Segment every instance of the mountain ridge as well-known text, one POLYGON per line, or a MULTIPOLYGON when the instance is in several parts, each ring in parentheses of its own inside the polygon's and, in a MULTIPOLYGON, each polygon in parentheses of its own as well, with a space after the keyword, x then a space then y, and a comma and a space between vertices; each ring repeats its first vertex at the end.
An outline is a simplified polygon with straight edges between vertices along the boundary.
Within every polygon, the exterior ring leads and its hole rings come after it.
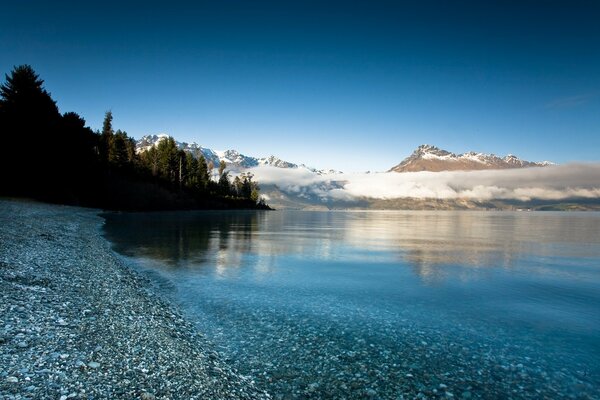
MULTIPOLYGON (((195 142, 189 143, 175 140, 176 144, 179 149, 191 154, 196 157, 203 155, 207 162, 212 162, 215 167, 218 167, 223 160, 229 168, 240 169, 251 168, 261 166, 270 166, 278 168, 287 168, 294 169, 303 168, 320 175, 325 174, 337 174, 342 172, 331 169, 318 169, 302 164, 297 164, 283 160, 273 155, 266 157, 255 157, 245 155, 236 150, 231 149, 223 151, 215 150, 201 146, 195 142)), ((136 152, 139 153, 146 151, 155 146, 162 140, 167 139, 171 135, 163 134, 156 134, 152 135, 145 135, 140 139, 136 141, 136 152)))
POLYGON ((459 154, 453 153, 428 144, 419 145, 413 153, 398 164, 387 171, 390 172, 415 172, 426 171, 435 172, 461 170, 465 171, 476 170, 504 169, 534 167, 542 167, 555 164, 548 161, 536 162, 524 160, 512 154, 502 157, 492 154, 480 153, 471 151, 459 154))
MULTIPOLYGON (((502 157, 492 154, 470 151, 464 153, 456 154, 429 144, 424 144, 417 147, 412 154, 386 172, 417 172, 424 171, 435 172, 464 170, 462 171, 540 167, 555 165, 548 161, 537 162, 524 160, 512 154, 502 157)), ((303 164, 298 164, 287 161, 273 155, 266 157, 257 157, 245 155, 234 149, 220 151, 201 146, 195 142, 182 142, 175 140, 178 148, 197 157, 203 155, 207 162, 217 168, 223 160, 230 169, 245 169, 262 166, 270 166, 278 168, 305 169, 320 175, 329 174, 340 174, 343 172, 332 169, 316 169, 303 164)), ((147 135, 136 141, 136 152, 140 153, 148 150, 170 136, 166 134, 155 134, 147 135)))

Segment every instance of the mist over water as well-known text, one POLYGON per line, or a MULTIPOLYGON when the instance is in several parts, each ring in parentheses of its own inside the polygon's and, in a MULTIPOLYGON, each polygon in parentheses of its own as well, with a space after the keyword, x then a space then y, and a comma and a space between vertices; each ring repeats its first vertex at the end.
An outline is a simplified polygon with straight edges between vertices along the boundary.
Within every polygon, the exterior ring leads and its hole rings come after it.
POLYGON ((533 200, 600 199, 600 163, 570 164, 542 167, 489 170, 432 172, 428 171, 398 173, 394 172, 380 173, 317 174, 305 169, 285 169, 273 167, 259 167, 251 169, 257 180, 263 184, 277 185, 284 193, 315 197, 324 200, 356 200, 364 197, 379 199, 416 198, 489 200, 495 199, 527 201, 533 200))
POLYGON ((600 396, 600 311, 600 213, 420 212, 299 212, 274 212, 108 214, 105 232, 117 251, 173 288, 167 293, 180 303, 228 362, 279 398, 407 398, 420 397, 496 398, 500 397, 531 398, 566 396, 581 398, 600 396))

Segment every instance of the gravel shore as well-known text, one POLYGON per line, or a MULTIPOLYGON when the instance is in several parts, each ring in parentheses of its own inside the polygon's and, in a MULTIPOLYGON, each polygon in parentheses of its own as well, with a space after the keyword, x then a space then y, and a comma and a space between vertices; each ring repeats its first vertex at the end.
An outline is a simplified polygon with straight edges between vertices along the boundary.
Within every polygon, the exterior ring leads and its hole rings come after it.
POLYGON ((100 228, 103 221, 96 210, 49 205, 22 201, 0 200, 0 399, 102 399, 107 398, 150 399, 266 399, 270 396, 257 390, 250 378, 241 376, 223 363, 211 345, 177 309, 153 291, 148 280, 123 264, 112 251, 109 243, 101 236, 100 228))

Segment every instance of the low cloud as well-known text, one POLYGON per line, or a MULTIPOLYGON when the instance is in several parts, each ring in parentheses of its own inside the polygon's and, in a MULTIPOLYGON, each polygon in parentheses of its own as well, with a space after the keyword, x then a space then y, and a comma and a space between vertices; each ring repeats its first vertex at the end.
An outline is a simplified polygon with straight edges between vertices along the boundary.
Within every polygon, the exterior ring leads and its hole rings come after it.
POLYGON ((398 173, 395 172, 319 175, 305 169, 286 169, 271 167, 258 167, 251 170, 260 184, 276 184, 283 192, 315 196, 322 199, 341 200, 350 200, 365 197, 383 199, 406 198, 421 198, 489 200, 495 199, 528 201, 533 199, 546 200, 559 200, 571 198, 600 198, 600 164, 569 164, 565 165, 533 168, 499 170, 398 173))

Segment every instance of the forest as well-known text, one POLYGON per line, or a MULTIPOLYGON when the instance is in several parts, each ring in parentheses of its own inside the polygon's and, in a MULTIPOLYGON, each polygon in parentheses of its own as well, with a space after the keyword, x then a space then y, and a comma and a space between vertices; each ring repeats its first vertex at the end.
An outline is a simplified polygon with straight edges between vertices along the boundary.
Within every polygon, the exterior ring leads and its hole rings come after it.
POLYGON ((173 138, 162 140, 149 150, 137 154, 134 139, 121 129, 114 130, 112 111, 106 111, 102 131, 93 131, 81 116, 74 112, 60 113, 57 104, 43 86, 44 82, 29 64, 15 67, 5 78, 5 82, 0 86, 0 196, 29 198, 56 203, 101 208, 111 210, 136 211, 193 209, 270 209, 260 197, 258 184, 249 173, 239 175, 232 180, 223 161, 217 169, 200 154, 192 154, 179 150, 173 138))

